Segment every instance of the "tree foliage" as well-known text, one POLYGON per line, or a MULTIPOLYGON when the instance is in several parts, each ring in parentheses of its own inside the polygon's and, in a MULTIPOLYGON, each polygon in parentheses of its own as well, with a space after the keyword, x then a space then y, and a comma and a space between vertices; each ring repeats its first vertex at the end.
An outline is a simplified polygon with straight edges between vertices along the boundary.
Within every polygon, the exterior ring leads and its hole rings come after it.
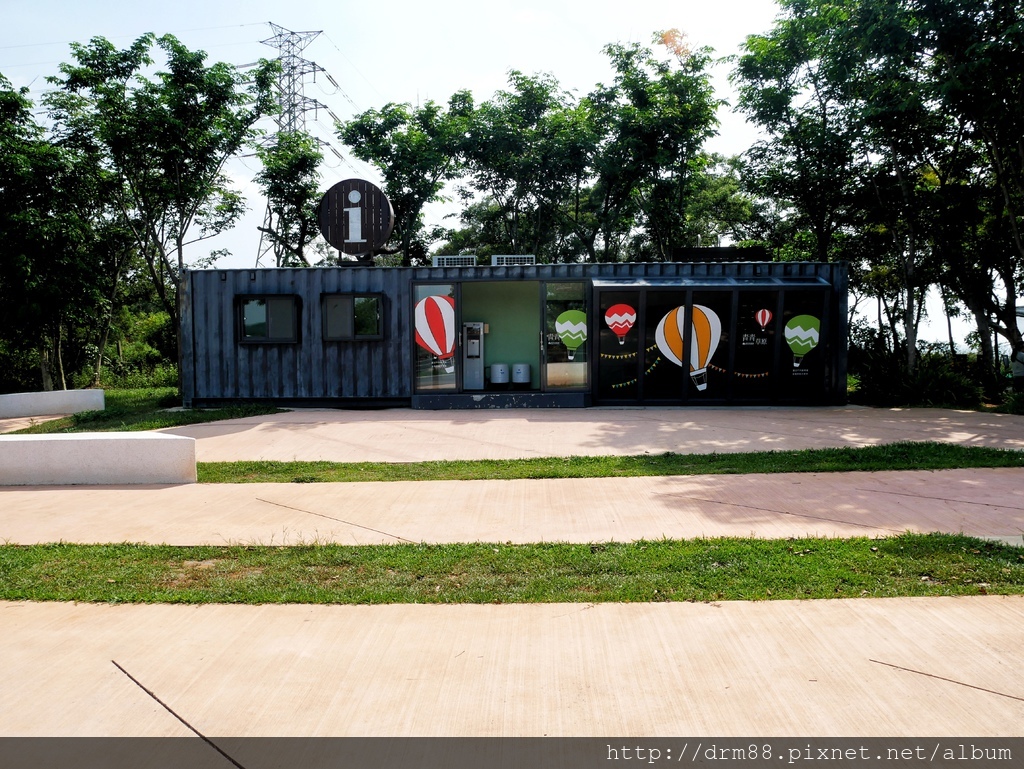
POLYGON ((273 108, 271 89, 276 65, 266 61, 244 76, 226 63, 207 65, 205 51, 191 51, 174 37, 147 34, 121 52, 104 38, 93 38, 87 45, 72 44, 73 63, 61 65, 61 76, 50 79, 58 89, 46 99, 61 134, 92 143, 104 168, 118 181, 112 188, 124 224, 145 261, 156 291, 176 326, 178 316, 177 289, 186 261, 186 247, 230 228, 244 210, 244 202, 224 174, 224 164, 254 138, 254 122, 273 108), (162 52, 164 69, 151 76, 145 73, 155 63, 152 52, 155 45, 162 52))
POLYGON ((474 106, 469 92, 460 92, 451 98, 447 108, 430 101, 415 109, 407 104, 388 104, 379 110, 369 110, 337 128, 339 136, 352 150, 355 156, 378 167, 384 178, 384 191, 390 200, 395 212, 395 234, 399 242, 395 250, 402 254, 403 264, 410 265, 415 257, 422 259, 427 255, 424 239, 423 209, 427 204, 440 201, 445 184, 458 176, 461 170, 461 150, 468 117, 474 106))
POLYGON ((1019 64, 1024 42, 1020 0, 782 0, 780 16, 769 33, 748 37, 732 78, 740 91, 739 108, 767 134, 745 156, 744 180, 754 195, 784 207, 772 225, 792 239, 794 226, 810 235, 817 259, 847 258, 855 265, 854 286, 878 298, 891 336, 891 348, 904 354, 906 371, 914 373, 925 292, 935 284, 968 307, 978 323, 987 371, 995 368, 990 342, 993 329, 1019 345, 1015 308, 1024 256, 1019 235, 1024 198, 1021 173, 1024 85, 1019 64))
MULTIPOLYGON (((74 365, 65 352, 67 337, 103 310, 103 285, 96 280, 107 252, 104 231, 94 228, 102 203, 96 187, 97 177, 88 157, 50 142, 32 116, 32 105, 23 91, 16 91, 0 76, 0 243, 0 326, 3 330, 0 353, 5 370, 12 370, 6 363, 15 358, 31 359, 39 368, 39 383, 48 389, 64 380, 65 362, 74 365)), ((25 379, 22 373, 4 386, 13 387, 25 379)))
POLYGON ((298 132, 280 132, 269 145, 260 147, 257 153, 263 166, 256 178, 267 198, 270 215, 269 226, 259 228, 264 236, 269 239, 275 253, 278 267, 310 266, 309 246, 318 235, 318 206, 321 198, 319 167, 323 159, 318 142, 310 135, 298 132))
POLYGON ((465 91, 454 95, 445 109, 429 102, 423 107, 390 104, 380 111, 372 110, 339 127, 339 135, 359 158, 377 165, 385 179, 385 190, 395 206, 404 264, 425 257, 425 249, 410 250, 417 237, 426 237, 420 217, 424 203, 440 200, 447 182, 457 186, 463 206, 459 226, 449 231, 439 251, 467 250, 483 255, 495 253, 532 253, 545 262, 608 261, 672 258, 674 249, 735 228, 735 216, 748 209, 738 187, 716 177, 726 165, 703 152, 704 143, 715 133, 718 102, 709 83, 710 50, 690 50, 681 34, 671 31, 655 37, 664 50, 660 56, 642 45, 609 45, 605 49, 616 75, 610 85, 600 85, 581 99, 563 89, 553 75, 509 72, 508 86, 477 106, 465 91), (732 219, 727 223, 712 219, 728 210, 732 219))

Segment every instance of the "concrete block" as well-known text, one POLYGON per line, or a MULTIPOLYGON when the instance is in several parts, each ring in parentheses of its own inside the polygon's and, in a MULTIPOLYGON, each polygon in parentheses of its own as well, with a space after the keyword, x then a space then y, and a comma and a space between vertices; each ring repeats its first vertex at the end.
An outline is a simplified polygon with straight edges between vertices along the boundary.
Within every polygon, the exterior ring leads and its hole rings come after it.
POLYGON ((84 411, 101 410, 105 409, 104 391, 100 389, 89 389, 85 390, 63 390, 43 392, 0 394, 0 418, 39 416, 76 413, 84 411))
POLYGON ((179 484, 196 482, 195 438, 148 432, 109 432, 36 435, 0 435, 0 485, 133 484, 179 484))

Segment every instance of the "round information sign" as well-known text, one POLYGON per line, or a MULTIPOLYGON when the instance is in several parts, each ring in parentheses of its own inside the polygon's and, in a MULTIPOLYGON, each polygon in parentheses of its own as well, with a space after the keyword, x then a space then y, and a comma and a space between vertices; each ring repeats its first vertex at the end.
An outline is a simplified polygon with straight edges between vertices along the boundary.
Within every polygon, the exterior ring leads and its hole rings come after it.
POLYGON ((329 244, 347 254, 359 257, 371 256, 384 246, 394 227, 394 213, 389 200, 380 189, 370 182, 359 179, 348 179, 337 183, 326 192, 319 205, 318 220, 320 230, 329 244))

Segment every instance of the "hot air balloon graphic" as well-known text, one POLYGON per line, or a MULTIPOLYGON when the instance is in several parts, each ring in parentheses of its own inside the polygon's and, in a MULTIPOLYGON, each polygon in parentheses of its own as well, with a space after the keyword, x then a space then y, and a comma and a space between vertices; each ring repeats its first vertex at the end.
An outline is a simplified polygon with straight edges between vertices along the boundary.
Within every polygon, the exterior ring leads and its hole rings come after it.
POLYGON ((608 308, 605 314, 605 322, 611 330, 617 337, 620 345, 624 344, 625 337, 632 328, 636 320, 636 310, 628 304, 616 304, 608 308))
MULTIPOLYGON (((694 304, 692 314, 691 335, 689 347, 689 366, 691 379, 698 390, 703 391, 707 388, 706 368, 720 341, 721 335, 721 322, 717 314, 709 308, 694 304)), ((655 336, 658 348, 665 357, 677 365, 683 367, 685 315, 685 307, 676 307, 664 316, 658 324, 655 336)))
POLYGON ((568 350, 568 360, 573 361, 577 349, 587 340, 587 318, 584 312, 577 310, 568 310, 557 316, 555 324, 555 331, 568 350))
POLYGON ((759 310, 755 313, 755 319, 760 326, 763 333, 765 331, 766 327, 773 317, 773 313, 769 310, 764 308, 759 310))
POLYGON ((453 298, 443 295, 430 295, 419 301, 415 307, 415 337, 416 343, 434 355, 444 366, 446 373, 454 372, 455 323, 455 304, 453 298))
POLYGON ((793 368, 799 367, 804 356, 818 345, 820 329, 820 319, 810 315, 797 315, 790 319, 785 327, 785 339, 794 355, 793 368))

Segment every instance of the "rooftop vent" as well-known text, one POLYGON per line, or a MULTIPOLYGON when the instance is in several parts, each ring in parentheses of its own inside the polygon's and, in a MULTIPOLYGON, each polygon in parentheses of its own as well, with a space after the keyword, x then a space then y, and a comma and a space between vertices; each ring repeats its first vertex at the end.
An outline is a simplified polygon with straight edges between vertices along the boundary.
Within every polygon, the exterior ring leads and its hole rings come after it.
POLYGON ((492 266, 506 266, 529 265, 536 265, 536 255, 492 255, 491 262, 492 266))

